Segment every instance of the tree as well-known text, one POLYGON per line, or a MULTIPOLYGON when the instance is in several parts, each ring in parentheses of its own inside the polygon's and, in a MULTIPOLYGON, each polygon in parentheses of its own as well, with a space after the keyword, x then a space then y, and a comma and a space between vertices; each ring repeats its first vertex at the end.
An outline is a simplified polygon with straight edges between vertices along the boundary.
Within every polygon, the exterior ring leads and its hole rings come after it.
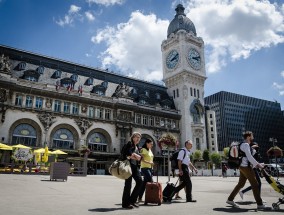
POLYGON ((208 161, 210 161, 210 153, 208 149, 207 149, 203 151, 203 153, 202 157, 205 162, 206 166, 207 166, 208 161))
POLYGON ((200 150, 196 150, 193 155, 193 160, 196 161, 200 161, 202 157, 202 152, 200 150))
POLYGON ((215 164, 216 167, 220 167, 221 161, 221 155, 219 153, 215 152, 213 153, 212 153, 210 158, 211 158, 212 163, 215 164))
POLYGON ((228 158, 229 154, 229 147, 227 147, 223 149, 224 155, 224 159, 226 160, 228 158))

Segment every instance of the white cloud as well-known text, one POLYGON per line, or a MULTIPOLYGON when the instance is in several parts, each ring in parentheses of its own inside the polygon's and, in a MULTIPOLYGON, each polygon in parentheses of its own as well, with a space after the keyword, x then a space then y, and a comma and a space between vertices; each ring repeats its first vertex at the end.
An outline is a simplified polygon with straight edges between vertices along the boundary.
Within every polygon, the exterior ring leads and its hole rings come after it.
POLYGON ((94 3, 99 4, 106 6, 116 5, 115 4, 121 5, 126 1, 124 0, 86 0, 86 2, 88 2, 90 4, 94 3))
POLYGON ((75 21, 73 20, 78 20, 83 21, 83 16, 79 13, 81 9, 82 8, 75 5, 71 5, 69 10, 68 13, 69 14, 64 15, 64 17, 62 20, 61 18, 57 21, 55 21, 57 24, 63 27, 66 25, 73 25, 71 24, 75 21))
POLYGON ((280 73, 283 78, 284 78, 284 71, 283 71, 280 73))
MULTIPOLYGON (((284 42, 284 8, 276 4, 271 4, 266 0, 253 1, 251 0, 192 0, 183 2, 187 13, 187 17, 191 19, 195 25, 198 36, 202 37, 206 45, 206 62, 207 72, 218 72, 230 62, 247 58, 256 51, 279 44, 284 42)), ((128 22, 119 24, 116 27, 112 26, 108 26, 98 31, 96 35, 91 38, 94 43, 106 42, 107 48, 101 55, 103 66, 111 65, 117 67, 122 73, 149 80, 162 79, 162 69, 160 44, 166 38, 166 34, 169 23, 169 20, 159 20, 154 14, 150 15, 145 15, 137 11, 132 13, 128 22)), ((173 16, 170 21, 174 18, 173 16)))
POLYGON ((129 76, 143 79, 149 81, 162 79, 162 74, 161 70, 162 66, 161 61, 162 58, 160 45, 162 40, 165 39, 165 33, 170 22, 160 20, 154 15, 143 15, 141 12, 137 11, 132 13, 128 22, 119 24, 115 27, 107 27, 97 32, 97 35, 93 36, 91 40, 95 43, 105 42, 109 48, 101 55, 103 66, 104 68, 111 64, 116 66, 119 70, 121 72, 129 76))
POLYGON ((187 15, 194 23, 198 34, 204 39, 207 48, 209 48, 207 54, 209 57, 206 56, 208 72, 217 72, 229 62, 227 61, 234 61, 243 58, 247 58, 255 51, 275 45, 284 42, 283 31, 284 33, 284 24, 283 9, 275 4, 272 4, 266 0, 255 1, 247 0, 192 0, 188 3, 186 3, 186 7, 189 12, 187 15))
POLYGON ((284 84, 279 84, 275 82, 273 84, 273 88, 279 91, 279 95, 284 96, 284 84))
POLYGON ((86 10, 85 15, 88 21, 89 20, 90 21, 94 21, 95 19, 94 15, 89 11, 87 11, 86 10))

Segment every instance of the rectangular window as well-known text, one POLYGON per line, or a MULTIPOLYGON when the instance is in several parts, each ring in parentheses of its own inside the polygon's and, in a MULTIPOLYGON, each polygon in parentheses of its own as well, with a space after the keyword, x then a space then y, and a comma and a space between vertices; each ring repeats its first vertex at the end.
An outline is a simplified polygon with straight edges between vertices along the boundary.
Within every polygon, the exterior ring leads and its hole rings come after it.
POLYGON ((26 107, 28 108, 32 108, 33 104, 33 97, 31 96, 26 96, 26 107))
POLYGON ((194 97, 196 97, 196 89, 194 87, 194 97))
POLYGON ((175 90, 173 90, 173 96, 175 99, 175 90))
POLYGON ((143 116, 143 125, 148 125, 148 116, 144 115, 143 116))
POLYGON ((136 124, 141 124, 141 114, 136 114, 135 120, 136 124))
POLYGON ((64 113, 70 114, 70 103, 68 102, 64 102, 64 113))
POLYGON ((172 128, 175 129, 176 127, 176 121, 174 119, 172 122, 172 128))
POLYGON ((197 97, 200 98, 199 89, 197 89, 197 97))
POLYGON ((61 112, 61 101, 57 100, 55 100, 54 105, 54 112, 61 112))
POLYGON ((160 126, 163 127, 165 126, 165 121, 162 117, 160 120, 160 126))
POLYGON ((99 118, 102 119, 103 117, 103 109, 96 107, 95 118, 99 118))
POLYGON ((17 106, 22 106, 22 104, 23 96, 21 95, 16 94, 18 95, 16 95, 15 104, 17 106))
POLYGON ((214 134, 211 134, 211 138, 214 138, 214 134))
POLYGON ((211 132, 213 132, 213 127, 211 127, 211 132))
POLYGON ((191 88, 190 86, 190 95, 193 96, 192 86, 191 88))
POLYGON ((109 109, 105 109, 105 119, 110 120, 111 118, 111 110, 109 109))
POLYGON ((89 107, 88 116, 91 118, 95 117, 94 116, 94 108, 93 107, 89 107))
POLYGON ((176 89, 177 97, 179 97, 179 89, 176 89))
POLYGON ((42 109, 43 103, 43 98, 39 97, 36 97, 36 102, 35 107, 38 109, 42 109))
POLYGON ((210 124, 211 125, 213 125, 213 121, 211 119, 210 124))
POLYGON ((77 103, 73 103, 72 106, 72 114, 77 115, 79 114, 79 105, 77 103))
POLYGON ((210 116, 211 120, 213 116, 212 115, 211 113, 210 116))

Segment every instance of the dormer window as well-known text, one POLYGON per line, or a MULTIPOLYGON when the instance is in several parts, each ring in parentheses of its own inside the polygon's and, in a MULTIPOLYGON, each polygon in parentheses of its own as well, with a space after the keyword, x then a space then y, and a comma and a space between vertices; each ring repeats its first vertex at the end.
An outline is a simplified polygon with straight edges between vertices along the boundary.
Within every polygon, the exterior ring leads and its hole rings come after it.
POLYGON ((16 67, 15 69, 19 71, 21 71, 26 69, 26 62, 20 62, 16 67))
POLYGON ((161 99, 161 94, 160 93, 156 93, 156 99, 159 100, 161 99))
POLYGON ((132 94, 136 95, 137 93, 137 89, 135 88, 132 89, 132 94))
POLYGON ((105 95, 104 94, 104 92, 103 92, 99 90, 98 90, 94 93, 101 96, 105 95))
POLYGON ((170 109, 169 105, 166 104, 162 107, 165 109, 170 109))
POLYGON ((101 83, 102 86, 106 88, 108 87, 108 83, 109 82, 105 81, 101 83))
POLYGON ((138 102, 141 104, 145 105, 146 103, 147 102, 143 99, 142 99, 138 102))
POLYGON ((78 75, 76 74, 72 74, 70 78, 75 82, 77 82, 78 78, 78 75))
POLYGON ((56 79, 61 78, 61 76, 62 72, 60 70, 56 70, 51 77, 51 78, 56 79))
POLYGON ((39 66, 36 70, 41 76, 44 72, 44 69, 46 69, 42 66, 39 66))
POLYGON ((149 91, 147 90, 146 89, 145 94, 148 98, 149 96, 149 91))
POLYGON ((93 78, 91 77, 89 77, 86 81, 84 85, 90 86, 93 85, 93 78))
POLYGON ((37 82, 39 78, 40 75, 37 71, 33 70, 26 70, 21 78, 22 78, 29 81, 37 82))

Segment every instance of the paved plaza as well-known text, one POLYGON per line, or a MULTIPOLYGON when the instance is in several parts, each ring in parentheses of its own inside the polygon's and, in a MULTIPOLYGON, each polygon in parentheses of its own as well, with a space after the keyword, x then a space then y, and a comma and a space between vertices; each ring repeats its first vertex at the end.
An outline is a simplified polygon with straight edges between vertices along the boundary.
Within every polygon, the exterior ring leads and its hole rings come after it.
MULTIPOLYGON (((221 177, 192 177, 194 199, 197 199, 197 203, 185 203, 185 194, 183 190, 180 194, 183 200, 173 200, 172 203, 163 203, 161 206, 151 205, 144 206, 142 202, 139 208, 130 210, 122 209, 121 204, 121 199, 124 181, 117 179, 112 176, 104 176, 94 175, 85 177, 69 176, 67 181, 50 181, 48 175, 30 175, 0 174, 0 182, 1 186, 0 197, 0 215, 7 215, 72 215, 115 214, 169 214, 173 215, 182 214, 200 215, 207 214, 218 214, 236 213, 255 214, 256 203, 255 203, 251 192, 245 194, 243 202, 238 195, 235 200, 240 205, 241 209, 235 209, 227 205, 225 202, 229 194, 237 182, 238 178, 234 177, 223 178, 221 177)), ((266 200, 268 205, 270 205, 282 196, 271 188, 263 178, 262 198, 266 200)), ((266 213, 273 214, 283 214, 284 210, 284 205, 281 205, 279 211, 257 211, 258 215, 266 213)), ((164 188, 169 177, 158 177, 164 188)), ((170 178, 175 183, 176 178, 170 178)), ((280 182, 283 183, 283 177, 280 182)))

